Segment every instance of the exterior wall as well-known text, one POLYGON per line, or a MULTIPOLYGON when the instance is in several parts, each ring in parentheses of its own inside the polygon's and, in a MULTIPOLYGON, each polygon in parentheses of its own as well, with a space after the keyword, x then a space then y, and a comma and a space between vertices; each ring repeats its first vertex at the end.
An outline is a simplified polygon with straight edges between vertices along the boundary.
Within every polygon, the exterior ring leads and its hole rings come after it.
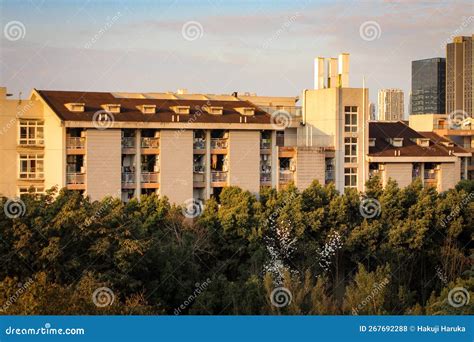
POLYGON ((21 147, 18 145, 19 131, 19 123, 21 119, 43 119, 43 109, 39 101, 29 100, 11 100, 6 98, 6 88, 0 87, 0 158, 2 166, 0 170, 0 195, 10 197, 16 197, 18 194, 18 186, 23 185, 27 187, 34 184, 43 187, 43 181, 35 181, 19 180, 19 152, 26 152, 43 153, 45 148, 39 147, 21 147))
POLYGON ((384 187, 390 178, 391 178, 397 182, 399 187, 402 188, 408 186, 412 181, 412 163, 386 163, 384 166, 385 170, 382 173, 382 182, 384 187))
POLYGON ((86 194, 93 200, 100 200, 106 196, 121 197, 121 131, 116 129, 107 129, 103 130, 91 129, 87 129, 86 140, 86 194))
POLYGON ((45 189, 48 189, 56 185, 60 189, 66 185, 65 174, 66 176, 66 151, 65 144, 66 139, 65 128, 61 125, 61 121, 48 106, 44 105, 44 121, 45 123, 44 128, 45 150, 44 166, 45 178, 45 189))
POLYGON ((190 130, 161 130, 160 135, 160 195, 168 197, 171 203, 181 204, 188 200, 193 198, 193 132, 190 130))
POLYGON ((434 127, 436 119, 439 118, 446 118, 446 115, 423 114, 418 114, 416 115, 410 115, 409 118, 409 127, 417 131, 418 131, 426 132, 433 131, 435 127, 434 127))
POLYGON ((247 190, 256 195, 260 192, 260 131, 235 131, 233 130, 229 132, 229 175, 230 185, 234 186, 238 186, 245 190, 247 190))
POLYGON ((394 121, 403 120, 404 116, 404 94, 402 90, 396 89, 383 89, 379 90, 378 97, 378 120, 389 121, 394 121))
POLYGON ((440 169, 438 172, 438 181, 437 190, 440 192, 450 189, 454 188, 457 183, 460 179, 460 163, 440 163, 440 169))
POLYGON ((295 183, 297 187, 301 190, 306 189, 314 180, 318 180, 321 185, 325 185, 325 155, 323 151, 319 148, 303 147, 298 147, 296 155, 297 164, 296 171, 296 179, 295 183))

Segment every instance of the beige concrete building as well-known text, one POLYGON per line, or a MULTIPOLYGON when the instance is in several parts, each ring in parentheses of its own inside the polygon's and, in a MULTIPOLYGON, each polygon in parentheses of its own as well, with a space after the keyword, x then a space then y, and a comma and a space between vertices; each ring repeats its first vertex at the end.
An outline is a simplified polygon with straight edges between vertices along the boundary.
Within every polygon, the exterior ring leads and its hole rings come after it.
POLYGON ((451 113, 457 111, 464 111, 469 117, 473 116, 474 99, 473 92, 473 85, 474 71, 473 67, 474 61, 474 46, 473 41, 474 35, 470 36, 458 36, 453 38, 453 42, 447 44, 446 51, 446 112, 451 113))
POLYGON ((306 89, 297 97, 258 96, 250 93, 216 94, 190 94, 184 89, 166 93, 124 93, 33 90, 28 100, 9 99, 4 88, 0 88, 0 157, 3 163, 0 176, 0 195, 13 197, 28 191, 42 192, 54 186, 79 191, 94 200, 109 196, 118 197, 125 201, 152 193, 168 197, 171 202, 179 204, 194 199, 205 200, 213 196, 217 197, 225 186, 238 186, 257 195, 262 187, 282 188, 293 182, 302 191, 316 179, 322 184, 333 182, 340 192, 349 187, 364 191, 367 178, 380 171, 384 182, 393 177, 404 187, 415 177, 426 174, 425 183, 436 185, 439 190, 447 190, 463 177, 464 164, 471 154, 448 139, 432 133, 432 129, 422 127, 419 134, 401 122, 369 123, 368 88, 349 88, 349 54, 343 54, 336 58, 317 58, 315 78, 316 89, 306 89))
POLYGON ((383 121, 396 121, 403 120, 404 116, 404 92, 400 89, 381 89, 378 93, 378 120, 383 121))
MULTIPOLYGON (((444 114, 425 114, 421 115, 411 115, 409 119, 409 126, 417 131, 424 132, 433 132, 438 135, 451 141, 465 150, 470 153, 474 152, 474 123, 472 118, 454 117, 444 114)), ((474 161, 472 157, 468 156, 461 159, 461 179, 474 179, 474 161)))

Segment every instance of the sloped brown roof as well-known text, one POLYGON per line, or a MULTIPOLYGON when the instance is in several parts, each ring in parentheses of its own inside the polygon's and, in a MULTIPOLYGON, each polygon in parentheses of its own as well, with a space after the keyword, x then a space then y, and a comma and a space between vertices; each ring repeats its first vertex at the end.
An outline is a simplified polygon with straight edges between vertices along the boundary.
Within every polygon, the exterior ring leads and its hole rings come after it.
POLYGON ((432 156, 434 157, 451 156, 450 149, 455 153, 468 153, 467 151, 456 145, 452 147, 447 147, 441 143, 448 140, 443 138, 432 132, 417 132, 401 121, 397 122, 369 122, 369 138, 375 138, 375 147, 369 147, 369 156, 375 156, 394 157, 399 150, 399 156, 432 156), (390 144, 387 140, 391 138, 403 138, 403 147, 396 147, 390 144), (426 138, 430 139, 430 147, 425 147, 417 145, 416 138, 426 138))
MULTIPOLYGON (((190 112, 189 116, 195 123, 240 123, 242 115, 235 109, 241 107, 250 107, 255 108, 255 115, 251 116, 246 116, 248 124, 271 124, 271 115, 260 109, 250 102, 241 100, 233 101, 165 99, 153 99, 119 98, 108 92, 55 91, 47 90, 36 90, 39 94, 59 117, 61 119, 65 121, 91 121, 95 112, 103 109, 101 106, 105 104, 121 104, 120 113, 114 114, 115 121, 134 122, 172 122, 172 115, 176 115, 170 107, 175 106, 190 106, 190 112), (68 103, 85 103, 84 112, 71 112, 64 105, 68 103), (206 106, 214 106, 223 107, 223 115, 211 115, 202 109, 206 106), (156 114, 143 114, 136 106, 145 105, 156 105, 156 114)), ((180 115, 181 117, 188 115, 180 115)))

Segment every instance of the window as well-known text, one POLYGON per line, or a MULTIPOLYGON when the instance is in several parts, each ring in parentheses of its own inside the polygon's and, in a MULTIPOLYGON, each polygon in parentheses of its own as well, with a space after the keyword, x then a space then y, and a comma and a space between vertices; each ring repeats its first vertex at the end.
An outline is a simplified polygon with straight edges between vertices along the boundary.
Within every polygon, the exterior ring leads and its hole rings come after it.
POLYGON ((345 149, 345 153, 344 162, 347 163, 356 163, 357 161, 357 138, 345 138, 344 141, 345 149))
POLYGON ((44 187, 40 187, 32 186, 30 187, 19 187, 19 193, 20 195, 29 194, 40 194, 44 193, 44 187))
POLYGON ((43 136, 44 128, 44 122, 36 120, 29 120, 27 121, 20 121, 19 140, 19 145, 44 145, 44 134, 43 136))
POLYGON ((344 132, 357 132, 357 113, 358 109, 357 106, 345 106, 344 109, 345 114, 344 123, 344 132))
POLYGON ((344 168, 345 183, 345 187, 350 188, 356 188, 357 186, 357 168, 344 168))
POLYGON ((21 154, 19 158, 19 179, 40 179, 44 178, 43 167, 43 155, 35 154, 21 154))

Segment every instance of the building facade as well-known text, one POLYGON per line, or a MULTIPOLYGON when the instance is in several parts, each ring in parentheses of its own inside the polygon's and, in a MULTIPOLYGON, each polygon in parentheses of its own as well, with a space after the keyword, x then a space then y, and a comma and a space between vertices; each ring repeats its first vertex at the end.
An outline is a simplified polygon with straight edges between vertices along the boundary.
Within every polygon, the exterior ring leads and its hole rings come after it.
POLYGON ((402 90, 398 89, 381 89, 378 93, 378 120, 383 121, 396 121, 403 120, 404 116, 404 94, 402 90))
POLYGON ((453 42, 447 44, 446 53, 446 113, 452 113, 456 111, 464 111, 469 117, 473 116, 474 97, 473 96, 473 68, 474 50, 473 39, 474 35, 470 36, 459 36, 453 38, 453 42))
POLYGON ((410 114, 446 113, 446 108, 445 102, 446 96, 445 86, 446 82, 446 60, 443 58, 432 58, 415 61, 412 61, 411 97, 410 114))
POLYGON ((95 201, 110 195, 127 201, 145 194, 156 193, 177 204, 219 196, 224 187, 238 186, 257 195, 262 187, 284 188, 292 182, 302 191, 315 180, 323 184, 334 183, 337 190, 342 192, 349 187, 364 192, 366 181, 379 170, 385 185, 389 178, 396 179, 404 187, 413 177, 406 177, 406 173, 421 177, 426 170, 434 170, 436 182, 428 179, 424 184, 436 186, 442 192, 464 177, 462 166, 472 154, 445 137, 429 134, 432 129, 423 127, 419 133, 400 122, 369 122, 369 93, 367 88, 350 88, 348 82, 349 55, 343 54, 337 59, 317 59, 315 89, 304 89, 299 97, 276 97, 234 93, 229 95, 189 94, 183 89, 173 93, 122 93, 33 90, 28 100, 9 99, 4 88, 0 88, 0 157, 4 162, 0 177, 0 194, 9 198, 31 191, 40 193, 55 186, 81 192, 95 201))

